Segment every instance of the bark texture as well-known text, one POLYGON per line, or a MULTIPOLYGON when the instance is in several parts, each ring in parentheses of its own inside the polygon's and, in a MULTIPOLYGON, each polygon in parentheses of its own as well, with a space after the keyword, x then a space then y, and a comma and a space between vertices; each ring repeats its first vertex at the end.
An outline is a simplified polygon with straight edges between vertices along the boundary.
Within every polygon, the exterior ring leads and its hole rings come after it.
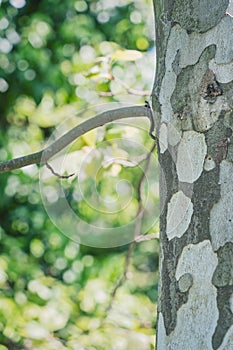
POLYGON ((156 125, 159 142, 161 209, 161 224, 160 228, 161 240, 159 292, 158 313, 157 350, 233 350, 233 135, 233 19, 226 14, 229 1, 219 0, 215 1, 205 0, 182 1, 178 0, 154 0, 156 33, 157 66, 156 79, 153 94, 153 107, 157 114, 156 125))

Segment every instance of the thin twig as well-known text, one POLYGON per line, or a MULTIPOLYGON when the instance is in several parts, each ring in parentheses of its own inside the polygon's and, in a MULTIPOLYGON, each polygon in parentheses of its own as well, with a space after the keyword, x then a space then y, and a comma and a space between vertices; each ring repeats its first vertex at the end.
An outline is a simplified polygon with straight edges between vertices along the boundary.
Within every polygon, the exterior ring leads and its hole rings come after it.
POLYGON ((67 179, 75 175, 75 173, 74 173, 67 175, 60 175, 59 173, 55 172, 51 165, 47 162, 45 164, 46 166, 52 173, 53 174, 57 177, 61 179, 67 179))
POLYGON ((155 130, 155 123, 153 110, 149 102, 149 101, 146 100, 145 102, 145 106, 148 110, 148 117, 150 120, 150 124, 151 122, 149 134, 150 135, 152 139, 156 140, 156 136, 153 134, 155 130))

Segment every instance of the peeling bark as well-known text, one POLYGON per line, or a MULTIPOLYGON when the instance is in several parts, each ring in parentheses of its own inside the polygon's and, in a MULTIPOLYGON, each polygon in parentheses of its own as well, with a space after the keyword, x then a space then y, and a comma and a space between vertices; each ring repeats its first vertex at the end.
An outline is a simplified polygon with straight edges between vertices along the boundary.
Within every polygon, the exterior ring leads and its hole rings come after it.
POLYGON ((233 135, 233 18, 225 13, 229 11, 229 1, 205 1, 154 0, 156 33, 157 63, 156 78, 153 93, 153 108, 157 112, 156 127, 159 138, 159 160, 162 174, 160 188, 163 211, 160 220, 161 245, 158 311, 157 350, 222 350, 233 349, 233 135))

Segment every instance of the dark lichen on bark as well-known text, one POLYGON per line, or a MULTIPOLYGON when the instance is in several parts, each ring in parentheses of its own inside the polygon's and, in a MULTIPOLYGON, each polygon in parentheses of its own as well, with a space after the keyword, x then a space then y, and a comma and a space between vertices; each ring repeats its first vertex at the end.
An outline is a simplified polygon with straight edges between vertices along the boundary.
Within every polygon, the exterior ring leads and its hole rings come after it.
POLYGON ((201 96, 210 103, 214 103, 216 101, 217 97, 223 94, 223 90, 218 82, 214 73, 211 69, 207 69, 207 70, 204 75, 202 80, 201 91, 201 96))

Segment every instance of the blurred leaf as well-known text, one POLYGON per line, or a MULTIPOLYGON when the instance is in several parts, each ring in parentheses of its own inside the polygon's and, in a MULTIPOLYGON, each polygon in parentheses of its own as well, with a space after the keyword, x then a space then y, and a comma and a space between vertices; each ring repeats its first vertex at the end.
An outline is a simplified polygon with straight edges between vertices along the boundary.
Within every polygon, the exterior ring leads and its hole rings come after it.
POLYGON ((96 140, 96 138, 97 132, 95 128, 94 130, 90 131, 82 136, 83 139, 88 146, 95 146, 96 140))
POLYGON ((112 60, 125 61, 134 61, 142 57, 142 53, 138 51, 134 50, 117 50, 112 56, 112 60))

